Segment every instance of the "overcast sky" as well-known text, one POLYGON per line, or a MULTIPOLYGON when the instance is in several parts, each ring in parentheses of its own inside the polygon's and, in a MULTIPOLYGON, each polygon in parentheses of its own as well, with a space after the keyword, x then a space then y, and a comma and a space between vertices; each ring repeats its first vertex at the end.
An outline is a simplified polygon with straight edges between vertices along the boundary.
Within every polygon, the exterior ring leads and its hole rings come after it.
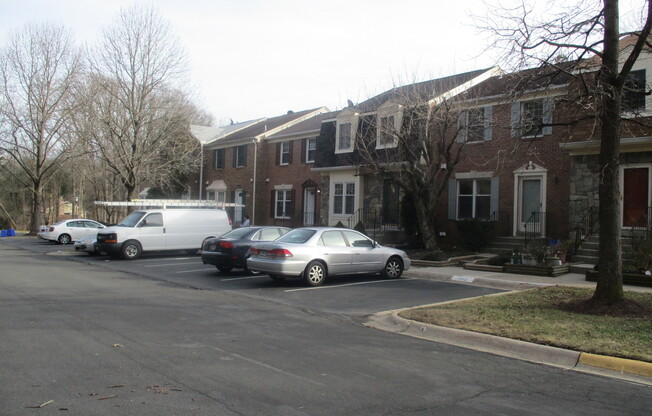
MULTIPOLYGON (((324 106, 334 111, 346 106, 347 99, 358 102, 397 85, 493 66, 498 55, 487 51, 488 40, 474 28, 472 14, 483 14, 483 0, 331 0, 327 1, 293 0, 159 0, 139 3, 153 4, 172 25, 188 54, 192 79, 198 93, 198 102, 220 122, 229 120, 242 121, 266 116, 271 117, 294 111, 324 106)), ((27 22, 54 22, 68 26, 80 43, 92 43, 103 27, 112 23, 119 10, 133 4, 132 0, 0 0, 0 44, 5 45, 9 31, 19 29, 27 22)))

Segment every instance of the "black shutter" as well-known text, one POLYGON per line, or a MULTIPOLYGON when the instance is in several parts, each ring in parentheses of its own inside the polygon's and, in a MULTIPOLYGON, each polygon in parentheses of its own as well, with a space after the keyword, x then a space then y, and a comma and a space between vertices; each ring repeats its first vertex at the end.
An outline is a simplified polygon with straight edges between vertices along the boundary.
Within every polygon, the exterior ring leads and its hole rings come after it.
POLYGON ((282 153, 281 155, 282 149, 282 145, 280 142, 276 144, 276 165, 280 165, 282 157, 282 153))
POLYGON ((270 208, 270 217, 273 218, 275 217, 275 190, 272 190, 271 192, 270 203, 271 203, 270 208))
POLYGON ((289 155, 288 156, 288 164, 292 164, 293 154, 293 141, 289 141, 288 144, 289 155))

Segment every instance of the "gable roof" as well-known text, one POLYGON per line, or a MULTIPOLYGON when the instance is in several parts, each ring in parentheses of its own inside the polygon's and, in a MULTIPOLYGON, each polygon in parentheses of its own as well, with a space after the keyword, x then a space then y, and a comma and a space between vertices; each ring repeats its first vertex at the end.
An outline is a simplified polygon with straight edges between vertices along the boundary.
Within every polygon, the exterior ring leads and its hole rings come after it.
POLYGON ((312 134, 319 133, 322 121, 333 117, 334 112, 323 112, 300 122, 279 132, 266 137, 266 140, 273 140, 312 134))
POLYGON ((224 126, 215 127, 198 125, 190 125, 190 132, 202 145, 206 144, 223 136, 225 136, 231 133, 247 127, 261 120, 263 118, 259 119, 251 120, 243 122, 235 123, 224 126))
POLYGON ((259 120, 255 123, 247 127, 210 142, 211 147, 214 148, 233 145, 238 142, 251 141, 259 139, 275 133, 280 130, 287 128, 303 120, 308 117, 328 111, 325 107, 318 108, 294 112, 290 111, 283 115, 270 118, 264 118, 259 120))
POLYGON ((496 67, 482 69, 421 82, 393 88, 358 104, 354 107, 363 112, 370 112, 374 111, 385 102, 393 100, 407 102, 411 101, 416 102, 421 101, 426 102, 461 86, 466 83, 483 76, 487 77, 500 70, 496 67))

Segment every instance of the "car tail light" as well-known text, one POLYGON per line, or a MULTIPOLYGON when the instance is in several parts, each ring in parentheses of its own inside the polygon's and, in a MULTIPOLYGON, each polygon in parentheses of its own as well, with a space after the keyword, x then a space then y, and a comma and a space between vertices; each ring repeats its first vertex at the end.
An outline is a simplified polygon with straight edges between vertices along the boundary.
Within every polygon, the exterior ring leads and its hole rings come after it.
POLYGON ((49 228, 49 232, 54 232, 55 228, 53 226, 49 228))
POLYGON ((254 255, 258 255, 260 252, 260 250, 256 248, 251 247, 249 250, 250 254, 254 255))
POLYGON ((220 247, 222 248, 229 249, 233 248, 233 244, 230 242, 225 241, 221 241, 219 244, 220 247))
POLYGON ((289 250, 285 249, 274 249, 267 252, 268 256, 278 257, 293 257, 293 255, 289 250))

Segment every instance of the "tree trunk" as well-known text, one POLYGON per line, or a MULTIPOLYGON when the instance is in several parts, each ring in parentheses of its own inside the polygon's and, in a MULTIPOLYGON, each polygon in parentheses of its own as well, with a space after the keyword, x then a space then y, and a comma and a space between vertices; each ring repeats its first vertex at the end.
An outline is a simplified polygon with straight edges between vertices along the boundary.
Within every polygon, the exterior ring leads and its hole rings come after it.
POLYGON ((599 161, 600 170, 599 175, 599 218, 600 224, 598 274, 596 289, 593 296, 594 300, 607 304, 613 304, 623 299, 621 232, 620 195, 619 188, 619 153, 621 118, 621 97, 622 89, 618 82, 618 44, 619 40, 618 17, 618 0, 604 0, 605 21, 604 52, 602 70, 600 76, 606 90, 602 97, 602 118, 601 141, 599 161))
POLYGON ((35 235, 39 232, 40 226, 44 224, 43 203, 43 197, 41 187, 40 185, 35 185, 33 195, 32 214, 32 218, 29 235, 35 235))
POLYGON ((417 214, 418 224, 422 234, 422 237, 426 250, 437 251, 439 248, 436 236, 436 231, 434 215, 428 208, 421 199, 414 199, 415 207, 417 214))

